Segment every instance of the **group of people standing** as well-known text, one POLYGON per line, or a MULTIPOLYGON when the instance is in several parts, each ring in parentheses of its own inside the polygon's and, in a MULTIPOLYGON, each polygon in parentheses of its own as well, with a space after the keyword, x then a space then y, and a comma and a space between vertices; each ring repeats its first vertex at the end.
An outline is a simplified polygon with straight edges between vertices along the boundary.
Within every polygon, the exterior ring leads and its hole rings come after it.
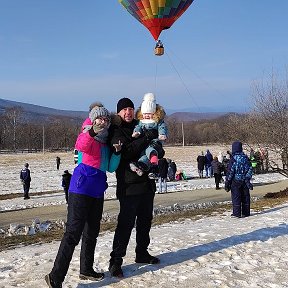
MULTIPOLYGON (((143 169, 141 173, 137 173, 131 169, 131 163, 138 163, 145 150, 154 143, 161 133, 155 128, 142 130, 138 137, 133 137, 134 129, 139 123, 134 117, 134 104, 130 98, 121 98, 117 104, 117 114, 112 116, 101 103, 93 104, 81 132, 77 138, 75 148, 82 153, 82 160, 75 168, 70 182, 68 202, 68 211, 66 229, 63 237, 51 272, 44 277, 48 287, 61 287, 67 273, 74 250, 82 235, 82 242, 80 256, 80 279, 98 281, 104 278, 104 274, 93 270, 94 254, 102 216, 104 200, 104 193, 108 186, 107 181, 106 171, 116 171, 117 186, 116 195, 120 204, 120 209, 109 262, 109 270, 112 277, 123 277, 122 265, 132 230, 136 223, 136 236, 135 263, 158 264, 161 260, 148 252, 148 247, 150 243, 150 232, 153 215, 153 206, 156 189, 155 180, 148 177, 149 170, 143 169)), ((150 156, 157 156, 159 162, 164 152, 161 143, 153 146, 156 152, 150 156)))
POLYGON ((213 156, 211 152, 207 148, 206 154, 205 153, 205 156, 203 150, 200 155, 198 155, 197 159, 197 163, 199 178, 204 178, 204 169, 205 171, 205 176, 206 178, 210 178, 214 177, 215 181, 216 189, 220 189, 219 185, 222 180, 222 176, 225 176, 227 171, 228 163, 230 159, 231 155, 230 151, 227 151, 227 154, 223 157, 221 151, 218 156, 213 156))
POLYGON ((231 157, 231 152, 229 151, 226 152, 226 156, 225 154, 224 157, 220 151, 218 156, 213 156, 209 149, 207 149, 205 154, 205 156, 203 151, 202 150, 199 156, 198 154, 196 161, 197 161, 197 165, 199 178, 205 178, 203 177, 210 178, 215 177, 215 170, 218 175, 219 169, 225 176, 227 169, 228 163, 231 157), (219 168, 220 165, 214 163, 218 161, 221 165, 219 168), (205 172, 205 177, 204 174, 204 170, 205 172), (213 168, 214 165, 214 170, 213 168))
POLYGON ((269 162, 268 151, 266 148, 262 147, 259 149, 253 150, 255 149, 251 148, 249 158, 250 159, 254 174, 265 173, 267 173, 269 168, 269 162))

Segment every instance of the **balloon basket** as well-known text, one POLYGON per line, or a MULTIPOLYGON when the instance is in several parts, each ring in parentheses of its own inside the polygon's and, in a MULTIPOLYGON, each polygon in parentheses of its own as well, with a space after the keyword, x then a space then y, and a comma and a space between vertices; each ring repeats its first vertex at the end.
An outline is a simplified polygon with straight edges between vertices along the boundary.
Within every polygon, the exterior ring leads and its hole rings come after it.
POLYGON ((154 49, 154 53, 156 56, 160 56, 164 54, 164 47, 157 47, 154 49))

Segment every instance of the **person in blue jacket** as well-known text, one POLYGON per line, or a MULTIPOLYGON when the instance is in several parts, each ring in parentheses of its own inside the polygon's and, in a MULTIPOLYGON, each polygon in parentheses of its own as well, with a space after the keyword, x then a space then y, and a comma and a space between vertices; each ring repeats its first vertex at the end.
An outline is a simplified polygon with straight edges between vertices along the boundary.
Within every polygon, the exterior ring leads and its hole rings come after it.
POLYGON ((30 199, 29 194, 31 179, 30 173, 29 164, 27 163, 25 163, 24 168, 21 170, 20 175, 20 179, 23 185, 24 195, 24 200, 30 199))
POLYGON ((225 189, 228 193, 231 189, 232 204, 233 208, 233 212, 231 216, 238 217, 238 218, 250 216, 250 190, 254 189, 250 181, 253 173, 252 166, 248 157, 248 156, 243 153, 242 143, 239 141, 235 141, 232 145, 232 156, 229 163, 228 168, 227 175, 226 173, 225 189))
POLYGON ((209 150, 207 149, 205 156, 205 168, 206 178, 210 177, 214 177, 213 176, 212 166, 213 156, 209 150))

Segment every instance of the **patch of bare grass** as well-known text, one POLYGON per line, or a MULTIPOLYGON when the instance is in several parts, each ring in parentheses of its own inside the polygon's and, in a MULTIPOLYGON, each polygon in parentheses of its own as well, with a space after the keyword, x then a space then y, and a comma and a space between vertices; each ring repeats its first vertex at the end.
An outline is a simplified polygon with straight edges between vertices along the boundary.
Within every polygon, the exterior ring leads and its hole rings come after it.
POLYGON ((288 188, 285 189, 280 191, 280 192, 272 193, 268 193, 263 197, 268 198, 283 198, 288 197, 288 188))

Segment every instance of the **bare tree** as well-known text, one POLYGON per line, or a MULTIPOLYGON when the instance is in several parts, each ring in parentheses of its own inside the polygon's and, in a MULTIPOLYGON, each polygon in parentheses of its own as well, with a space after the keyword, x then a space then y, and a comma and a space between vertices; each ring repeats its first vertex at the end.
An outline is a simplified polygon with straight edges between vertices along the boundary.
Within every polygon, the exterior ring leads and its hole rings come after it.
POLYGON ((223 127, 224 130, 226 135, 227 135, 226 140, 232 141, 239 140, 244 143, 246 144, 250 143, 254 143, 253 140, 255 137, 255 133, 253 121, 255 120, 253 115, 251 114, 239 115, 241 114, 231 114, 223 127))
POLYGON ((182 143, 182 135, 181 126, 181 122, 178 122, 174 119, 169 119, 168 121, 167 119, 168 131, 169 131, 168 138, 166 142, 166 143, 171 145, 175 144, 179 144, 182 143))
POLYGON ((17 141, 18 143, 17 132, 18 128, 21 117, 22 111, 23 109, 19 106, 13 106, 15 107, 5 109, 5 113, 4 114, 6 118, 7 123, 6 124, 9 134, 6 135, 9 136, 7 135, 11 136, 9 138, 13 147, 14 151, 18 150, 17 149, 17 141))
POLYGON ((283 170, 287 164, 288 154, 288 81, 287 74, 284 80, 279 79, 272 69, 272 72, 267 81, 254 82, 252 86, 252 98, 254 102, 253 121, 254 130, 257 137, 257 141, 265 145, 276 152, 281 156, 283 164, 283 170))

